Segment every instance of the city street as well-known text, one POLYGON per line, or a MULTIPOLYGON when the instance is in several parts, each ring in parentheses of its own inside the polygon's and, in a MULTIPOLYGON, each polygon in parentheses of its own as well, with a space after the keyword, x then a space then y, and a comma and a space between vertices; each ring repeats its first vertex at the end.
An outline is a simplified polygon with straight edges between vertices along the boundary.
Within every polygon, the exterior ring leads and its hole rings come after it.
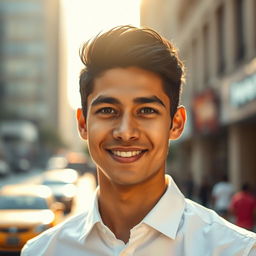
MULTIPOLYGON (((79 177, 77 184, 77 192, 71 212, 68 214, 63 215, 60 220, 60 222, 72 216, 81 212, 87 208, 91 200, 95 190, 96 186, 95 176, 91 173, 85 173, 85 174, 79 177)), ((44 172, 41 170, 37 169, 25 174, 13 174, 5 178, 0 179, 0 190, 3 186, 7 185, 20 184, 39 184, 41 177, 42 176, 44 172)), ((20 254, 15 253, 11 253, 3 252, 0 251, 0 256, 19 255, 20 254)))
MULTIPOLYGON (((86 173, 80 177, 79 178, 77 186, 77 195, 75 199, 74 206, 71 213, 70 214, 65 216, 73 215, 82 211, 87 207, 93 195, 94 191, 96 187, 96 183, 94 175, 90 173, 86 173)), ((5 185, 14 184, 20 184, 25 183, 30 184, 34 184, 38 183, 43 173, 41 169, 36 169, 31 172, 24 174, 13 174, 8 177, 0 179, 0 188, 5 185)))

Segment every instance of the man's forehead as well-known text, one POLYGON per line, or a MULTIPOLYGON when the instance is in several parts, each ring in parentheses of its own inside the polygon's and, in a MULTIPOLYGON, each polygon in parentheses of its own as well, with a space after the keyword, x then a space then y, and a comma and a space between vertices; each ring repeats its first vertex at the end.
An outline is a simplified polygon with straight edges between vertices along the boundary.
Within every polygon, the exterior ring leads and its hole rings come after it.
POLYGON ((99 77, 95 79, 93 89, 91 93, 88 98, 88 104, 97 104, 103 101, 103 98, 106 103, 113 103, 117 104, 119 100, 120 104, 125 101, 130 102, 138 103, 155 102, 164 105, 168 105, 169 98, 164 90, 163 85, 162 79, 157 75, 152 72, 146 71, 142 69, 136 68, 113 68, 115 69, 108 70, 99 77), (163 101, 166 104, 162 104, 163 101))
POLYGON ((157 74, 153 72, 144 69, 133 67, 128 67, 126 68, 115 68, 107 70, 98 77, 95 78, 94 83, 94 88, 98 88, 105 91, 110 87, 111 89, 114 85, 116 89, 124 90, 132 88, 134 90, 139 89, 139 87, 143 87, 145 89, 149 89, 153 84, 155 88, 159 86, 162 88, 163 82, 161 77, 157 74))

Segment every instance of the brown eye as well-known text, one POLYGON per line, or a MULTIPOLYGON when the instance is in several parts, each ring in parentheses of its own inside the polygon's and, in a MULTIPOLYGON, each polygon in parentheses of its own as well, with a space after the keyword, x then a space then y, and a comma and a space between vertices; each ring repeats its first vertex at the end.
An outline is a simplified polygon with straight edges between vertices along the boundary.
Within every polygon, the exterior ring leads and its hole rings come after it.
POLYGON ((116 114, 116 112, 113 108, 109 107, 106 107, 102 108, 96 111, 98 112, 95 113, 104 114, 116 114))
POLYGON ((158 113, 158 111, 152 108, 148 107, 143 107, 145 108, 140 109, 139 113, 142 114, 153 114, 158 113))

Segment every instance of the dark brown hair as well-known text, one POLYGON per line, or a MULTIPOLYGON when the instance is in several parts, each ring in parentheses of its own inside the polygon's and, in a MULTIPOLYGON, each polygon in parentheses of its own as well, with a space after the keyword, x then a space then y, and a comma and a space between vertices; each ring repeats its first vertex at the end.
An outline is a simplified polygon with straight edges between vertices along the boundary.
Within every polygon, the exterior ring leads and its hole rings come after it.
POLYGON ((80 87, 81 101, 84 115, 86 116, 87 110, 87 99, 89 94, 92 93, 93 87, 94 79, 105 71, 112 68, 119 67, 125 67, 134 66, 148 70, 157 74, 162 78, 164 90, 170 99, 171 107, 171 117, 173 117, 179 104, 182 84, 184 80, 184 67, 177 54, 177 50, 171 42, 162 37, 154 30, 147 28, 139 28, 126 25, 116 27, 102 34, 97 35, 96 37, 86 42, 80 50, 80 57, 85 67, 80 74, 80 87))

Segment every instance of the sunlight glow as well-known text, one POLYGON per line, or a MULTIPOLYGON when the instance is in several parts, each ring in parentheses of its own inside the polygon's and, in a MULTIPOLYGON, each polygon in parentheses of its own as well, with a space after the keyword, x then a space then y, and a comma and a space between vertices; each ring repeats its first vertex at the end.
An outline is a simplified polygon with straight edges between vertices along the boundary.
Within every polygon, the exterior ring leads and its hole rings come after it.
POLYGON ((132 25, 139 26, 140 22, 140 0, 72 0, 74 1, 66 0, 62 0, 63 18, 65 19, 67 40, 67 68, 68 72, 67 76, 68 90, 67 90, 69 102, 72 108, 76 109, 76 108, 81 106, 80 101, 78 79, 79 81, 79 74, 82 67, 78 52, 83 43, 100 32, 115 26, 128 24, 132 25))

